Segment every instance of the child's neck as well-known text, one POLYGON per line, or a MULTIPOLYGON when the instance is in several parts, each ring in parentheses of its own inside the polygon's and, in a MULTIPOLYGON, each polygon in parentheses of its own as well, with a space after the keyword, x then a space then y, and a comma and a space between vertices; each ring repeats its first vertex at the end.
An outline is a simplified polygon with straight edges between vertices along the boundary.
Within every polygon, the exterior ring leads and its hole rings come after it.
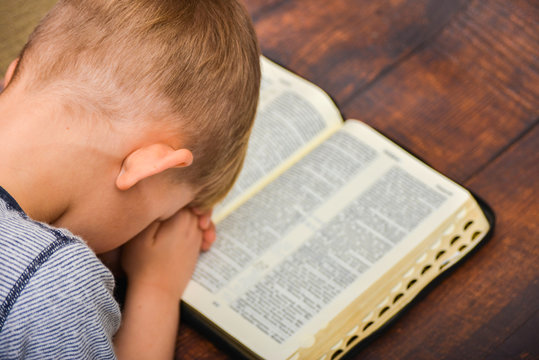
POLYGON ((51 223, 66 211, 70 195, 68 190, 63 186, 64 171, 61 150, 58 143, 59 135, 54 133, 56 127, 49 111, 46 106, 40 108, 26 102, 20 101, 10 94, 3 94, 0 98, 0 112, 3 116, 0 120, 0 142, 2 146, 0 153, 0 185, 10 193, 29 216, 36 220, 51 223), (50 163, 57 165, 50 168, 50 163))
POLYGON ((122 162, 123 156, 126 150, 120 136, 129 136, 126 130, 122 132, 81 118, 75 118, 64 110, 53 97, 40 97, 24 96, 16 86, 0 95, 0 158, 0 185, 8 191, 30 217, 39 221, 54 224, 67 213, 81 207, 87 199, 89 193, 98 194, 103 189, 113 184, 122 162))

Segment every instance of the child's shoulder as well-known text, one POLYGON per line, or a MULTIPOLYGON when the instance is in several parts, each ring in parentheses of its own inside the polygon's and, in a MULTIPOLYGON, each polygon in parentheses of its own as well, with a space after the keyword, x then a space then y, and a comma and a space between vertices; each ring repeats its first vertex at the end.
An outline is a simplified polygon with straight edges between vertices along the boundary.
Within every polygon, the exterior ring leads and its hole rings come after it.
POLYGON ((85 251, 91 254, 91 250, 79 239, 66 230, 54 228, 45 224, 34 221, 25 214, 18 204, 4 189, 0 188, 0 255, 1 259, 0 264, 0 284, 0 298, 8 295, 5 290, 10 288, 9 283, 16 287, 10 290, 10 297, 17 296, 34 276, 49 262, 61 260, 62 248, 67 248, 70 252, 78 249, 79 254, 83 255, 85 251))
POLYGON ((61 358, 64 351, 82 349, 81 342, 94 348, 105 349, 105 353, 93 354, 80 353, 79 355, 100 358, 102 354, 113 353, 109 340, 119 325, 120 317, 119 307, 113 297, 114 280, 110 272, 97 258, 90 248, 80 239, 74 236, 66 230, 58 229, 33 221, 26 216, 14 200, 0 188, 0 358, 15 358, 22 353, 29 354, 40 349, 46 344, 57 343, 52 350, 55 358, 61 358), (21 337, 22 332, 31 337, 30 341, 21 337))

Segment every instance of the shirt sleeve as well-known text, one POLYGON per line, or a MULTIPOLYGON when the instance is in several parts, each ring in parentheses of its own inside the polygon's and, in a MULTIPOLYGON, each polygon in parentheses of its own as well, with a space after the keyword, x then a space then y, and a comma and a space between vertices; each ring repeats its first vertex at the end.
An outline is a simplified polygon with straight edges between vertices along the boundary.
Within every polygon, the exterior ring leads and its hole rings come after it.
POLYGON ((114 279, 109 270, 103 265, 86 245, 78 241, 56 251, 34 274, 15 303, 6 321, 0 343, 0 358, 49 359, 115 359, 112 338, 120 324, 120 312, 118 304, 113 297, 114 279))

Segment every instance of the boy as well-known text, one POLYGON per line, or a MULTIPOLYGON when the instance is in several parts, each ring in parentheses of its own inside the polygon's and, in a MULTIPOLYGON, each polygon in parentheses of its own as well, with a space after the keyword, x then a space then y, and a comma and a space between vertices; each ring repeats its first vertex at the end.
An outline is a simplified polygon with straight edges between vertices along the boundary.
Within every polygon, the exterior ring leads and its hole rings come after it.
POLYGON ((234 0, 60 0, 34 31, 20 57, 8 68, 0 103, 0 358, 65 359, 172 358, 177 327, 179 300, 193 270, 200 249, 209 247, 215 234, 207 211, 226 194, 241 167, 256 107, 260 77, 258 50, 255 34, 245 9, 234 0), (118 305, 112 296, 114 281, 111 274, 95 256, 125 245, 121 260, 129 281, 121 323, 118 305))

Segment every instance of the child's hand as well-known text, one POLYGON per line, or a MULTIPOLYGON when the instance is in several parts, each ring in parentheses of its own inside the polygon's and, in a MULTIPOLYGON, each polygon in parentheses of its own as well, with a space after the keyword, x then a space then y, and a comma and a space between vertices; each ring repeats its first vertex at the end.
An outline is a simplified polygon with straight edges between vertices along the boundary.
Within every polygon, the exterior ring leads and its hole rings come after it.
POLYGON ((121 326, 114 339, 116 356, 120 359, 146 358, 153 359, 172 359, 179 318, 179 300, 192 274, 203 243, 204 233, 212 229, 211 224, 203 227, 200 224, 202 215, 196 215, 191 209, 182 209, 168 220, 154 223, 124 245, 122 253, 122 265, 128 277, 128 286, 121 326))
POLYGON ((203 246, 203 232, 200 225, 200 216, 196 215, 189 209, 182 209, 172 217, 162 222, 155 222, 126 244, 122 252, 122 266, 127 274, 129 287, 144 287, 150 291, 161 290, 179 300, 193 272, 200 250, 203 246))
MULTIPOLYGON (((199 228, 202 232, 202 241, 201 250, 206 251, 210 249, 216 238, 216 233, 215 226, 211 219, 212 214, 212 210, 204 212, 197 209, 191 209, 198 217, 199 228)), ((104 253, 98 254, 98 256, 103 263, 108 267, 116 278, 121 277, 126 277, 121 266, 121 251, 122 247, 120 247, 104 253)))
POLYGON ((198 221, 199 227, 203 232, 203 236, 201 248, 202 251, 206 251, 210 249, 216 238, 215 226, 211 220, 212 210, 207 211, 203 212, 198 209, 193 209, 193 212, 197 215, 199 219, 198 221))

